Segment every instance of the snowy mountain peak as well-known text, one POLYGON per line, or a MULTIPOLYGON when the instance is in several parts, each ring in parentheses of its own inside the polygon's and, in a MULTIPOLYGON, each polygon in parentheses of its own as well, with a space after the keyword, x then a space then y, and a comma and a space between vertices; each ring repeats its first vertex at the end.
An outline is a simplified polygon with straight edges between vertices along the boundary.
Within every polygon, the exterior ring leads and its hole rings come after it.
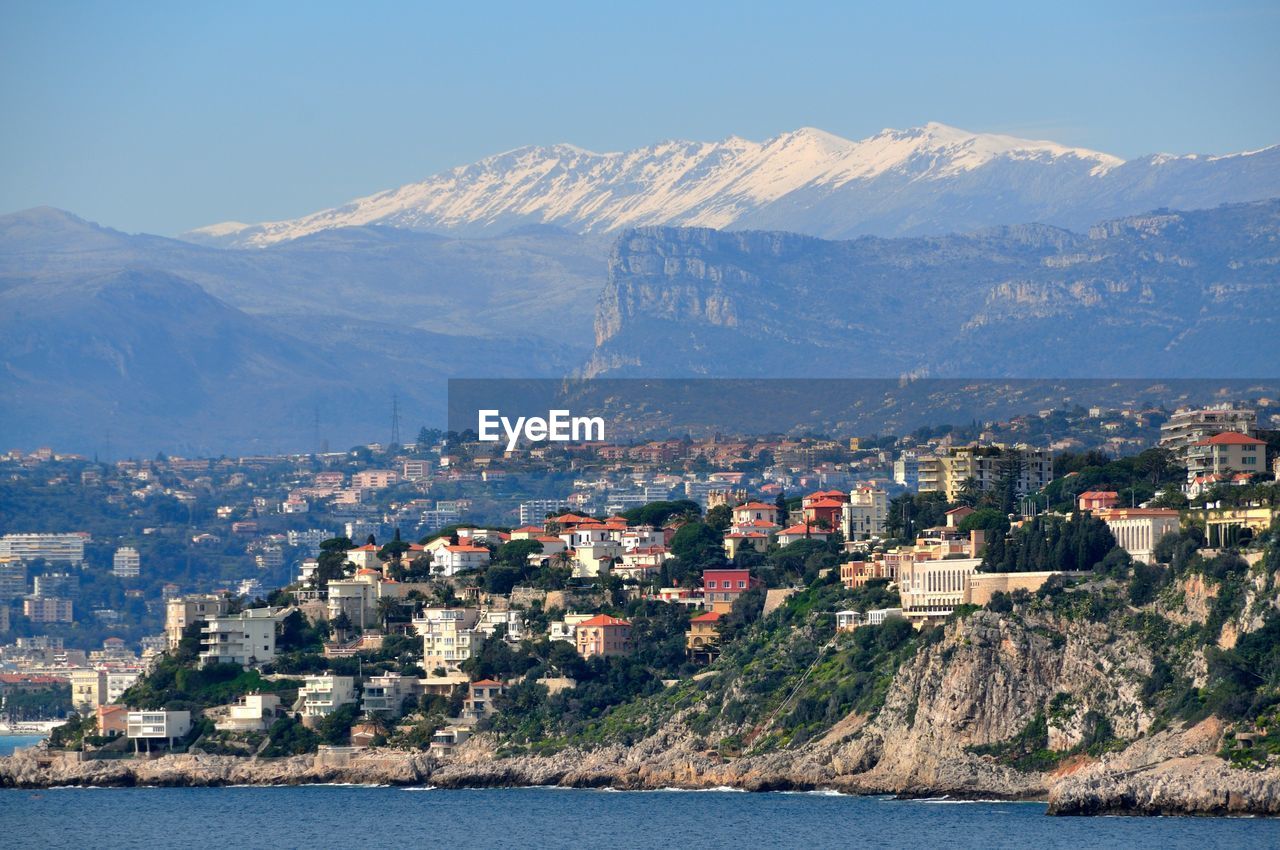
POLYGON ((518 148, 434 175, 423 181, 371 195, 297 219, 253 225, 227 221, 186 234, 190 240, 223 245, 263 247, 326 229, 374 224, 425 231, 477 235, 529 224, 548 224, 580 232, 608 232, 631 226, 658 225, 785 229, 825 236, 844 236, 864 232, 920 232, 940 225, 925 223, 929 213, 911 209, 965 196, 959 210, 944 214, 941 227, 956 228, 1035 220, 1052 221, 1052 199, 1037 197, 1049 187, 1092 195, 1123 160, 1097 151, 1005 135, 975 133, 936 122, 905 130, 889 129, 855 142, 813 127, 804 127, 758 142, 732 136, 717 142, 670 140, 629 151, 598 153, 568 143, 518 148))

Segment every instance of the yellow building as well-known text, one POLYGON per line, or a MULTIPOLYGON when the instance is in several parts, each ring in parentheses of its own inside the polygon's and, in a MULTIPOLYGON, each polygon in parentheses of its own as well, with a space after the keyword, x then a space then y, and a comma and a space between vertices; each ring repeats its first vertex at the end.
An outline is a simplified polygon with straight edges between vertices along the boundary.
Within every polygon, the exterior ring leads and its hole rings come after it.
POLYGON ((719 638, 718 625, 723 616, 720 612, 711 611, 692 618, 686 634, 686 645, 687 653, 692 660, 699 661, 710 661, 719 651, 719 638))

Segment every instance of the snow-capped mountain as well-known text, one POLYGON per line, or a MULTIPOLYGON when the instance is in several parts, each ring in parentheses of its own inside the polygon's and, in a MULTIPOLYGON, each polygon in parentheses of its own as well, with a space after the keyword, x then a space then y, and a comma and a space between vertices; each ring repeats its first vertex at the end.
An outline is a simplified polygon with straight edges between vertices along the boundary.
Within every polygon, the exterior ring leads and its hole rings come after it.
POLYGON ((1096 151, 1000 135, 971 133, 934 122, 913 130, 887 130, 859 142, 807 127, 759 143, 734 137, 718 142, 669 141, 631 151, 599 154, 566 144, 516 149, 403 186, 293 220, 249 225, 231 221, 191 231, 183 238, 212 244, 261 247, 333 228, 373 225, 464 235, 492 234, 527 224, 548 224, 579 232, 606 232, 641 225, 703 226, 724 229, 781 229, 832 238, 864 234, 929 234, 1026 221, 1083 227, 1101 218, 1166 206, 1192 208, 1280 195, 1280 146, 1225 157, 1155 155, 1127 162, 1096 151))

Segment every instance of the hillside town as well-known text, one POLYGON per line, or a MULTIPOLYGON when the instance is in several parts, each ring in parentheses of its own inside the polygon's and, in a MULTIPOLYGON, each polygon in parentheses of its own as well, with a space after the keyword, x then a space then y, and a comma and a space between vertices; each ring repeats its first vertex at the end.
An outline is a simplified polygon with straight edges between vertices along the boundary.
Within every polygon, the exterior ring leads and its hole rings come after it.
POLYGON ((95 462, 42 450, 3 458, 8 505, 0 545, 0 633, 11 637, 0 649, 0 714, 7 729, 53 729, 49 746, 102 756, 180 751, 265 756, 383 746, 421 749, 446 759, 478 732, 516 733, 547 706, 587 724, 631 700, 714 669, 726 648, 764 618, 820 591, 835 643, 899 622, 921 633, 972 610, 1105 580, 1128 580, 1133 605, 1152 602, 1133 587, 1167 581, 1171 561, 1231 552, 1256 565, 1280 523, 1280 450, 1274 407, 1227 404, 1172 412, 1083 410, 1092 443, 1069 433, 1042 432, 1044 445, 996 439, 1026 425, 991 422, 970 434, 947 428, 894 439, 724 438, 489 452, 490 446, 424 431, 414 448, 367 446, 348 452, 293 457, 95 462), (16 523, 35 490, 62 494, 85 525, 56 531, 16 523), (1153 433, 1147 439, 1114 436, 1131 419, 1153 433))

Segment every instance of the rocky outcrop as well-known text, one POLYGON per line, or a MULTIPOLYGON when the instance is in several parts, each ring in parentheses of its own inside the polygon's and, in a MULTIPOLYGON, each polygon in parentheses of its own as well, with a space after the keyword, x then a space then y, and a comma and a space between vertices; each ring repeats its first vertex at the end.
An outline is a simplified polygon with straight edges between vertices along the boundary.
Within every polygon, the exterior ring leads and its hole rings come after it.
MULTIPOLYGON (((731 787, 757 791, 832 788, 850 793, 969 798, 1048 799, 1052 814, 1280 814, 1280 769, 1238 770, 1219 757, 1225 726, 1212 718, 1190 728, 1170 727, 1152 733, 1154 719, 1140 692, 1153 667, 1151 651, 1137 635, 1108 624, 1025 610, 1007 616, 983 610, 949 624, 940 638, 927 641, 896 671, 878 713, 849 715, 806 743, 734 757, 706 743, 710 740, 763 740, 774 718, 720 719, 699 734, 689 727, 698 707, 678 709, 635 743, 566 749, 551 755, 503 755, 493 734, 478 734, 446 761, 419 752, 327 750, 316 756, 268 759, 176 754, 155 759, 82 761, 75 755, 25 751, 0 761, 0 787, 34 787, 58 785, 155 786, 334 783, 437 786, 445 788, 559 785, 565 787, 634 789, 731 787), (998 755, 1001 746, 1026 734, 1035 718, 1047 750, 1078 752, 1047 771, 1025 769, 998 755), (1113 736, 1101 757, 1089 756, 1080 744, 1103 721, 1113 736)), ((809 639, 802 627, 790 639, 809 639)))
POLYGON ((1280 769, 1252 770, 1234 769, 1215 754, 1221 743, 1222 724, 1211 718, 1188 730, 1161 732, 1057 780, 1049 790, 1049 813, 1063 815, 1136 814, 1155 815, 1280 815, 1280 769))

